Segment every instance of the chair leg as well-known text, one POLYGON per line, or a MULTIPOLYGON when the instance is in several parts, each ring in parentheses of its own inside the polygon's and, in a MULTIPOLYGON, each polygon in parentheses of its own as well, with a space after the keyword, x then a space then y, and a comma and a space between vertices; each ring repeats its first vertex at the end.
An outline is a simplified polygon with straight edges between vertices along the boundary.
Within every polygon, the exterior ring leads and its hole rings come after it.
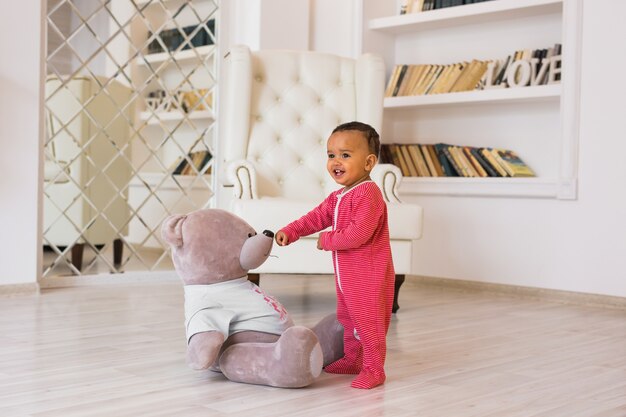
POLYGON ((74 266, 79 272, 82 268, 83 257, 84 249, 84 243, 77 243, 72 246, 71 251, 71 262, 74 266))
POLYGON ((399 291, 402 284, 404 283, 405 279, 405 275, 396 275, 395 278, 395 285, 394 298, 392 310, 392 313, 396 313, 400 307, 399 308, 398 299, 399 291))
POLYGON ((257 285, 260 285, 260 274, 254 273, 249 273, 248 276, 248 280, 257 285))
POLYGON ((113 244, 113 257, 114 265, 119 265, 122 263, 123 251, 123 244, 122 240, 118 238, 119 239, 114 239, 113 244))

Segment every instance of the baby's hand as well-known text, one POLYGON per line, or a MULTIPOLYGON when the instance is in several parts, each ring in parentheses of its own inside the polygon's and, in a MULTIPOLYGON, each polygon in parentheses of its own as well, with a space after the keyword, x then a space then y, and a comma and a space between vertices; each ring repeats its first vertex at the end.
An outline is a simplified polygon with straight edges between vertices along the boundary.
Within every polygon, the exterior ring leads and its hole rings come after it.
POLYGON ((289 240, 286 234, 281 230, 276 233, 275 238, 276 243, 280 246, 285 246, 289 244, 289 240))

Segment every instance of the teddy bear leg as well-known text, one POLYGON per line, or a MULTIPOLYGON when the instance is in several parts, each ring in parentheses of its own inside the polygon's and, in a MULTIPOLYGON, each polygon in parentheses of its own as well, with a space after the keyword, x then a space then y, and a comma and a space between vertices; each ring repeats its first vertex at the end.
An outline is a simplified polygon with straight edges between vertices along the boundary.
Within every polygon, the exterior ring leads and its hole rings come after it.
MULTIPOLYGON (((220 356, 227 348, 234 344, 241 343, 274 343, 281 337, 278 335, 254 331, 242 331, 229 336, 222 345, 219 355, 220 356)), ((209 368, 212 371, 217 372, 221 372, 219 365, 219 356, 209 368)))
POLYGON ((201 370, 209 368, 216 360, 221 347, 224 341, 224 335, 217 331, 195 333, 190 340, 187 349, 187 363, 192 369, 201 370))
POLYGON ((322 351, 315 333, 311 330, 302 326, 294 326, 287 329, 275 343, 242 343, 234 344, 224 351, 220 358, 219 363, 222 373, 231 381, 287 388, 297 388, 309 385, 321 374, 323 357, 322 351))
POLYGON ((344 356, 344 351, 343 336, 344 330, 342 325, 338 321, 334 312, 325 317, 312 328, 313 332, 317 335, 323 354, 323 366, 326 366, 340 359, 344 356))

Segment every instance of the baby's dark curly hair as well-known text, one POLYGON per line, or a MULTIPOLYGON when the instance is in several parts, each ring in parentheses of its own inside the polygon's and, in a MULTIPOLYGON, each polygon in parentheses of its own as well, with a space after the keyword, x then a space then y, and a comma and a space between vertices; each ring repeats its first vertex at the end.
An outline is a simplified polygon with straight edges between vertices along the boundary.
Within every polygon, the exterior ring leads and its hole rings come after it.
POLYGON ((365 123, 360 122, 356 121, 344 123, 335 128, 332 133, 344 131, 358 131, 362 133, 363 138, 367 140, 369 151, 370 153, 375 155, 378 159, 380 150, 380 136, 373 127, 365 123))

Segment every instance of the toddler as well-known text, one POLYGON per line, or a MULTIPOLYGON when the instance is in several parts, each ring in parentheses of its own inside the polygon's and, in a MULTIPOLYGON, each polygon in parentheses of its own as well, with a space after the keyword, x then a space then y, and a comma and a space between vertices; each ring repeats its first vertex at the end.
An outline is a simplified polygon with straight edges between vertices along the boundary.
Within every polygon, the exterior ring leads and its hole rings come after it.
POLYGON ((327 169, 332 178, 343 188, 333 192, 312 211, 281 229, 276 235, 276 242, 283 247, 300 238, 332 227, 331 231, 321 232, 317 242, 317 249, 332 251, 337 297, 337 318, 344 328, 344 357, 324 368, 326 372, 342 374, 359 374, 351 383, 351 387, 369 389, 382 384, 385 380, 384 364, 386 353, 386 335, 391 317, 395 276, 390 246, 386 204, 378 187, 370 178, 370 173, 377 162, 380 147, 379 134, 370 126, 360 122, 350 122, 338 126, 334 129, 327 142, 327 169))

